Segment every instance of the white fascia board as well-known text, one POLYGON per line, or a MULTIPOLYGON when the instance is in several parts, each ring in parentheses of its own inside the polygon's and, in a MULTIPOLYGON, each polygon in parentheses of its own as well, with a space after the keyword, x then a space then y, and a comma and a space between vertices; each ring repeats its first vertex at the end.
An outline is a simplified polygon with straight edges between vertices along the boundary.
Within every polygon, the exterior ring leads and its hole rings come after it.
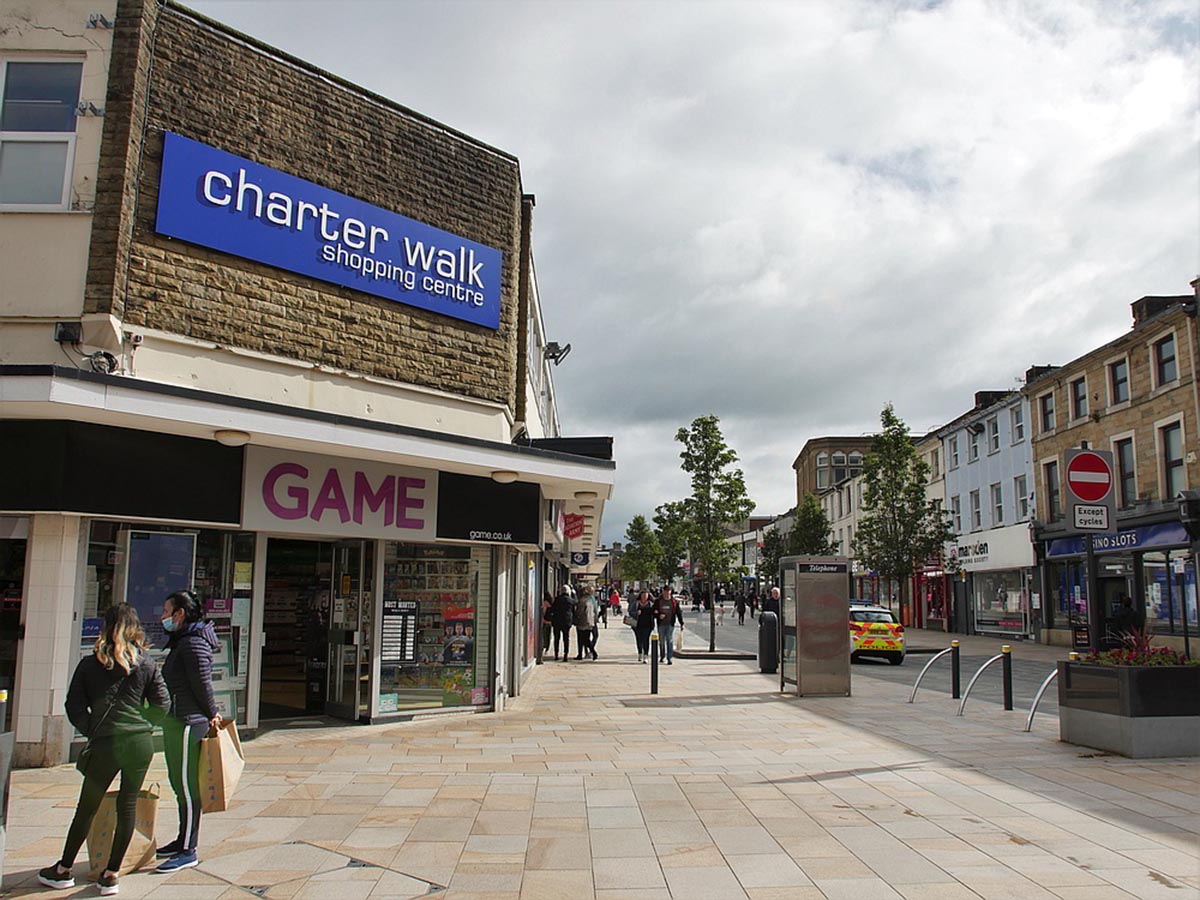
POLYGON ((424 436, 382 431, 341 423, 226 405, 172 393, 157 393, 125 386, 42 376, 0 377, 0 415, 29 418, 68 418, 122 427, 139 428, 208 439, 216 429, 249 431, 253 444, 352 458, 371 459, 484 476, 497 469, 517 470, 522 480, 560 488, 546 492, 548 496, 573 496, 573 490, 593 490, 607 500, 615 482, 615 468, 526 453, 500 445, 477 446, 424 436))

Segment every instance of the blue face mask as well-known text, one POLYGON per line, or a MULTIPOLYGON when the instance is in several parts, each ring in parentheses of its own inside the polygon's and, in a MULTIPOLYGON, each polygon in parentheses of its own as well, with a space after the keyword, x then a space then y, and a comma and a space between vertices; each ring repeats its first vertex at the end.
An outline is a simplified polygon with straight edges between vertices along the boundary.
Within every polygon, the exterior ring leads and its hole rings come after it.
POLYGON ((168 633, 175 632, 179 627, 172 616, 161 619, 162 628, 168 633))

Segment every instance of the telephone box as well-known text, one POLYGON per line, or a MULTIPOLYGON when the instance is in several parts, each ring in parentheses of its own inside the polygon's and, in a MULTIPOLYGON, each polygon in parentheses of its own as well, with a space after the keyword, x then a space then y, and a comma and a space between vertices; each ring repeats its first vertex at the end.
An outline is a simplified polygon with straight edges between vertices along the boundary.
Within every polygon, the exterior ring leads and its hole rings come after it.
POLYGON ((781 691, 787 692, 794 689, 798 696, 827 695, 851 695, 850 664, 851 640, 849 630, 850 566, 846 557, 791 556, 780 560, 781 601, 780 606, 780 657, 781 691))

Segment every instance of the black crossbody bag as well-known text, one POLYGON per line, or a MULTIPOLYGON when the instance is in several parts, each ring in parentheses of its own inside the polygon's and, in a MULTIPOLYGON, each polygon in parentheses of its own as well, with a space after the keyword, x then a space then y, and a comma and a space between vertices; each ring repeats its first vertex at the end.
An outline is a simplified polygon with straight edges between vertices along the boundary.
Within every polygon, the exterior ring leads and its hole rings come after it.
POLYGON ((130 677, 132 673, 119 680, 110 691, 111 696, 106 695, 109 701, 106 709, 101 717, 90 729, 91 733, 86 744, 77 757, 76 768, 79 773, 86 777, 87 769, 93 754, 92 737, 97 732, 114 708, 116 699, 126 678, 130 677))

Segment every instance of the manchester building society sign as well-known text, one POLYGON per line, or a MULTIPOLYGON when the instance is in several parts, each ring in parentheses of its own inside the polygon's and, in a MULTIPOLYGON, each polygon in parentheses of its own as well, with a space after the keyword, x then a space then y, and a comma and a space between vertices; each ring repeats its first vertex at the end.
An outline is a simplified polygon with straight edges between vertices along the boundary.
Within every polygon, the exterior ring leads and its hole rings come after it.
POLYGON ((171 237, 490 328, 499 329, 502 252, 176 134, 166 132, 155 230, 171 237))

